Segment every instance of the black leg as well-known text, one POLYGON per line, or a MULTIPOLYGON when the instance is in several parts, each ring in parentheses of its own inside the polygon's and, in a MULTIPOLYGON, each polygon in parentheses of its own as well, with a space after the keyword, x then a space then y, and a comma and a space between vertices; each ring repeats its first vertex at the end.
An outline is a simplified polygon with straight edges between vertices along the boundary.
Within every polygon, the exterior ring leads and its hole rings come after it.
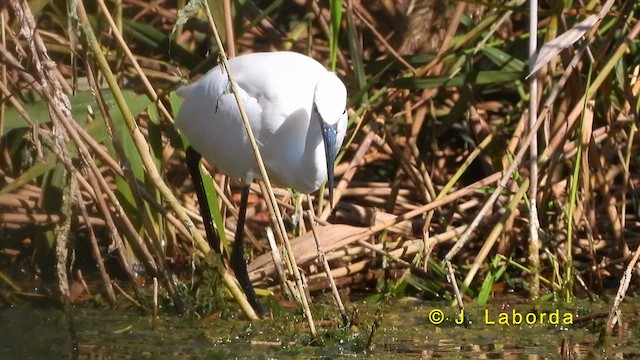
MULTIPOLYGON (((231 266, 235 273, 236 277, 254 310, 262 317, 265 313, 265 309, 259 302, 249 278, 243 254, 244 248, 244 227, 249 191, 249 185, 242 188, 240 209, 234 244, 231 256, 231 266)), ((205 191, 199 167, 199 163, 201 159, 201 154, 189 146, 186 151, 186 162, 193 181, 200 208, 202 218, 210 247, 219 254, 221 251, 220 240, 217 234, 214 230, 212 218, 205 191)))
POLYGON ((186 161, 194 186, 198 200, 201 214, 203 221, 209 245, 212 249, 218 253, 221 253, 220 240, 217 234, 214 230, 212 217, 206 195, 199 167, 199 163, 202 155, 190 146, 186 150, 186 161))
POLYGON ((245 293, 249 302, 260 317, 263 317, 265 313, 265 309, 259 301, 249 278, 246 263, 244 257, 244 227, 250 186, 245 184, 242 189, 240 206, 237 225, 231 258, 231 265, 239 282, 245 293))

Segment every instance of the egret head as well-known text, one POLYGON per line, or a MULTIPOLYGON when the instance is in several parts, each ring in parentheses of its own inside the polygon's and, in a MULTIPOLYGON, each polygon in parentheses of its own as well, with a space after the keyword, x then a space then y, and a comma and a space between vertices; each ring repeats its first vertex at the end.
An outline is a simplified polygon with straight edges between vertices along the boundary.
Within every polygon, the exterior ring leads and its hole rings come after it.
POLYGON ((341 145, 337 143, 339 127, 339 124, 345 124, 347 116, 346 109, 347 92, 344 84, 333 72, 326 72, 319 79, 315 89, 313 109, 319 119, 324 143, 326 160, 330 205, 333 209, 334 163, 338 150, 341 145))

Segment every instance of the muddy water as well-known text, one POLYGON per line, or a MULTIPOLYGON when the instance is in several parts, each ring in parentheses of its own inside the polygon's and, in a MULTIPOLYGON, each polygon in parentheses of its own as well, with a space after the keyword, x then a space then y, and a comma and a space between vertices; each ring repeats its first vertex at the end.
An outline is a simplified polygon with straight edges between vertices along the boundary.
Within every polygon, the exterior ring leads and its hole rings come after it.
POLYGON ((176 315, 170 310, 162 310, 156 331, 151 329, 150 316, 132 308, 115 310, 85 306, 74 309, 72 323, 59 309, 23 307, 0 310, 0 359, 73 359, 74 338, 77 342, 77 354, 80 359, 228 359, 232 358, 283 359, 308 358, 374 358, 379 359, 420 358, 457 358, 530 359, 560 358, 561 347, 578 358, 640 358, 640 334, 637 311, 632 308, 636 299, 627 299, 623 312, 624 325, 618 333, 608 338, 604 345, 597 345, 600 330, 605 319, 595 316, 608 310, 605 305, 582 302, 569 306, 540 305, 534 309, 531 305, 514 305, 503 301, 500 305, 482 306, 467 305, 465 316, 472 323, 467 327, 463 324, 458 310, 444 304, 405 298, 391 301, 381 306, 355 302, 349 305, 353 324, 347 329, 341 327, 339 317, 329 302, 316 304, 319 338, 314 341, 309 335, 303 318, 296 310, 276 309, 274 318, 252 323, 239 319, 216 319, 205 322, 176 315), (366 349, 373 328, 375 328, 371 347, 366 349))

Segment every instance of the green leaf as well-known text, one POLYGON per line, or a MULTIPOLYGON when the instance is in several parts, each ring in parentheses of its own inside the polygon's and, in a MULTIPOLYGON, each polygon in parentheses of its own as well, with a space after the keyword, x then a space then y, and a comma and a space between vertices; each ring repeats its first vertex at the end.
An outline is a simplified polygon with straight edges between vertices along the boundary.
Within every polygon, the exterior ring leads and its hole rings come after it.
MULTIPOLYGON (((216 190, 213 184, 213 179, 208 172, 203 174, 201 170, 202 179, 205 192, 206 196, 214 223, 215 224, 220 241, 226 253, 230 254, 231 249, 227 240, 224 226, 224 222, 220 208, 218 195, 216 190)), ((204 217, 206 215, 202 214, 200 215, 204 217)))
POLYGON ((155 162, 156 167, 162 167, 162 154, 163 150, 162 139, 162 127, 159 118, 159 113, 158 109, 157 104, 148 107, 147 110, 148 120, 149 118, 148 127, 148 142, 150 146, 151 152, 155 162))
MULTIPOLYGON (((358 83, 358 89, 363 89, 366 84, 366 75, 360 47, 359 34, 355 25, 352 12, 350 10, 347 14, 347 22, 348 38, 349 48, 353 64, 353 68, 356 79, 358 83)), ((365 94, 362 100, 367 101, 367 95, 365 94)))
POLYGON ((483 54, 495 64, 497 65, 499 69, 510 72, 524 72, 526 66, 524 62, 501 50, 497 48, 492 47, 488 47, 482 49, 483 54))
MULTIPOLYGON (((256 17, 251 17, 249 24, 244 27, 236 36, 240 38, 243 34, 248 32, 255 27, 262 21, 267 18, 284 4, 284 0, 275 0, 270 3, 266 8, 260 11, 256 17)), ((249 5, 245 5, 243 0, 241 6, 251 6, 249 5)))
POLYGON ((330 47, 331 70, 335 71, 336 67, 337 59, 338 47, 339 33, 342 16, 342 0, 330 0, 331 21, 330 28, 330 37, 329 41, 330 47))
MULTIPOLYGON (((69 96, 72 109, 72 116, 74 120, 83 126, 87 125, 87 114, 90 108, 96 114, 96 120, 86 126, 86 130, 90 133, 95 140, 102 141, 108 136, 101 116, 97 111, 98 108, 93 95, 90 91, 78 91, 75 96, 69 96)), ((23 105, 28 116, 37 124, 42 124, 50 122, 50 116, 47 103, 41 99, 32 103, 23 105)), ((6 111, 5 124, 2 136, 13 130, 23 128, 30 128, 29 124, 22 118, 14 108, 10 107, 6 111)), ((132 91, 124 91, 123 93, 128 104, 133 114, 138 114, 147 107, 150 101, 145 95, 138 95, 132 91)), ((102 93, 107 109, 118 109, 113 96, 109 91, 105 90, 102 93)), ((122 116, 119 111, 113 111, 111 115, 117 128, 125 125, 122 116)))
POLYGON ((42 183, 42 209, 47 213, 56 213, 60 211, 62 204, 62 200, 63 188, 67 185, 66 176, 66 170, 61 163, 56 163, 54 167, 49 171, 45 173, 44 180, 42 183))
POLYGON ((35 179, 41 176, 53 168, 57 164, 55 155, 52 153, 39 160, 32 166, 27 170, 23 172, 12 182, 7 184, 0 189, 0 196, 6 194, 10 193, 16 190, 29 183, 35 179))
MULTIPOLYGON (((107 147, 112 149, 111 142, 103 120, 99 113, 95 113, 96 119, 87 124, 87 116, 88 108, 97 109, 93 95, 88 91, 80 91, 75 96, 71 96, 70 101, 72 105, 72 115, 75 121, 84 126, 85 131, 96 141, 106 143, 107 147)), ((0 195, 10 193, 50 171, 58 164, 57 158, 53 153, 49 153, 18 177, 11 183, 0 189, 0 195)), ((25 106, 25 110, 30 118, 38 124, 50 122, 48 107, 46 102, 40 100, 25 106)), ((29 124, 22 118, 14 108, 7 108, 5 128, 2 137, 6 136, 10 131, 30 128, 29 124)), ((150 102, 146 96, 138 95, 131 91, 125 91, 124 95, 133 113, 138 114, 147 107, 150 102)), ((119 111, 114 111, 111 115, 117 131, 129 138, 129 134, 123 134, 126 129, 122 115, 119 111)), ((107 108, 116 108, 115 102, 110 92, 104 90, 103 95, 107 108)), ((69 152, 73 157, 77 151, 71 141, 66 144, 69 152)))
POLYGON ((162 54, 168 54, 167 58, 173 62, 177 62, 189 68, 193 68, 202 62, 202 58, 171 40, 171 34, 158 29, 149 23, 131 20, 124 18, 124 35, 134 41, 140 42, 143 46, 162 54))
MULTIPOLYGON (((391 57, 380 60, 376 60, 368 61, 365 67, 365 71, 367 74, 378 73, 384 69, 390 71, 406 71, 406 67, 395 58, 391 57)), ((402 58, 408 63, 417 68, 425 65, 432 61, 435 57, 435 55, 429 54, 418 54, 420 55, 403 56, 402 58)))
POLYGON ((484 305, 487 303, 492 291, 494 285, 502 276, 506 270, 506 264, 500 265, 502 256, 498 255, 493 259, 490 269, 485 278, 483 284, 479 293, 475 301, 480 305, 484 305))
POLYGON ((421 89, 431 89, 441 87, 459 87, 465 85, 497 85, 519 80, 523 78, 522 72, 498 71, 481 71, 477 72, 472 72, 465 75, 457 75, 452 77, 446 76, 418 77, 407 77, 394 80, 388 85, 391 87, 416 90, 421 89))
POLYGON ((429 294, 434 297, 439 296, 443 289, 438 283, 432 280, 417 276, 411 273, 406 276, 406 282, 421 291, 429 294))
MULTIPOLYGON (((188 142, 184 136, 181 133, 180 134, 173 123, 165 128, 165 135, 169 140, 170 143, 173 148, 185 150, 187 146, 188 142)), ((182 100, 175 91, 174 91, 169 94, 169 100, 171 108, 174 114, 177 114, 177 112, 180 107, 182 100)))

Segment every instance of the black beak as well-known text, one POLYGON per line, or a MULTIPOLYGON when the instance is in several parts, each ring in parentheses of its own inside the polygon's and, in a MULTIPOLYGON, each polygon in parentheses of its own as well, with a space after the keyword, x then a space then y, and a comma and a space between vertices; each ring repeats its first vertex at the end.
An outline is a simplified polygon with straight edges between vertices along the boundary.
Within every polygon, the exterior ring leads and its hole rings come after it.
POLYGON ((327 124, 324 120, 321 119, 322 136, 324 141, 326 160, 329 195, 330 206, 333 210, 333 202, 334 180, 334 164, 337 154, 336 144, 338 125, 337 123, 332 125, 327 124))

